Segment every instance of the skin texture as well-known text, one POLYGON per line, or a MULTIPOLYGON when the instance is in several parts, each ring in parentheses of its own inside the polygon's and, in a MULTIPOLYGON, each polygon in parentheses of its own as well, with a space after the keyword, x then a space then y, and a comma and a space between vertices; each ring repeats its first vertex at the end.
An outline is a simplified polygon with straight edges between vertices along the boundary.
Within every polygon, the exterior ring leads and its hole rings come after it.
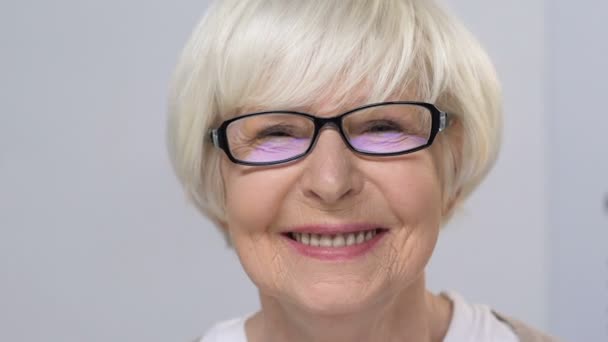
MULTIPOLYGON (((335 128, 325 126, 312 153, 305 158, 290 164, 271 167, 250 167, 233 164, 224 156, 221 166, 226 192, 226 228, 245 270, 259 290, 262 309, 246 322, 248 341, 335 341, 441 341, 447 330, 451 316, 451 303, 444 297, 433 295, 425 289, 424 270, 435 247, 441 223, 442 207, 441 183, 432 148, 397 157, 373 158, 356 155, 347 148, 335 128), (281 233, 296 226, 312 224, 342 224, 347 223, 372 223, 390 230, 372 252, 353 260, 334 262, 322 261, 299 255, 290 249, 281 233)), ((310 110, 320 116, 333 116, 335 111, 327 102, 310 110)))

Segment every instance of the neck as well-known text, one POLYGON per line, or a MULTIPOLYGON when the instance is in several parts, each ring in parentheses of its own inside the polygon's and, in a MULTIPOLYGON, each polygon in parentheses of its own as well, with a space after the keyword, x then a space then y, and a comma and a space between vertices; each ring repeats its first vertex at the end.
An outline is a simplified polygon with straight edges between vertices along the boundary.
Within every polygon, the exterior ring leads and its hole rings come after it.
POLYGON ((247 321, 246 326, 248 341, 254 342, 261 341, 275 342, 280 341, 302 342, 307 341, 323 342, 327 341, 338 342, 380 341, 419 342, 429 342, 442 341, 451 322, 452 308, 450 299, 432 294, 425 289, 424 275, 395 296, 383 298, 372 306, 355 312, 332 315, 325 314, 321 315, 300 309, 292 305, 279 302, 274 298, 260 293, 262 310, 247 321))

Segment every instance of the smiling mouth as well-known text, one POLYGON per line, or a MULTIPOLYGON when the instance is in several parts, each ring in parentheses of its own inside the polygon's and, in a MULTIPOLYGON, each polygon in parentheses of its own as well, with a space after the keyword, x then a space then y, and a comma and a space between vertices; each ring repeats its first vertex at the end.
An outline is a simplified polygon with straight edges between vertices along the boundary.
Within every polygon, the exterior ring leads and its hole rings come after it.
POLYGON ((304 245, 314 247, 322 247, 326 248, 331 247, 336 248, 354 246, 363 244, 380 234, 386 233, 389 229, 378 228, 357 232, 334 234, 327 234, 305 233, 293 232, 285 233, 284 235, 292 240, 304 245))

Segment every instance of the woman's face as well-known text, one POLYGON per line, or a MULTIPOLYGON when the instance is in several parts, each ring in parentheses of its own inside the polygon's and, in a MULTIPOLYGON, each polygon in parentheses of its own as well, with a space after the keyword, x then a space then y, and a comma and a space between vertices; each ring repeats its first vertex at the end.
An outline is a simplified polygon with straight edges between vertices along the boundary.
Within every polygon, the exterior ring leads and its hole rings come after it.
MULTIPOLYGON (((326 127, 322 131, 314 149, 308 156, 294 163, 270 167, 252 167, 233 164, 224 156, 222 163, 222 171, 226 193, 226 227, 245 270, 262 293, 285 303, 290 303, 311 312, 330 314, 354 312, 400 292, 420 278, 435 246, 441 220, 441 203, 440 182, 435 162, 430 149, 396 157, 384 158, 373 158, 356 155, 348 149, 336 129, 326 127), (292 240, 287 233, 295 230, 342 229, 360 229, 383 228, 382 233, 361 245, 348 246, 353 253, 336 254, 342 247, 314 247, 292 240)), ((324 117, 336 115, 320 106, 315 112, 324 117)), ((343 234, 345 242, 353 238, 343 234)))

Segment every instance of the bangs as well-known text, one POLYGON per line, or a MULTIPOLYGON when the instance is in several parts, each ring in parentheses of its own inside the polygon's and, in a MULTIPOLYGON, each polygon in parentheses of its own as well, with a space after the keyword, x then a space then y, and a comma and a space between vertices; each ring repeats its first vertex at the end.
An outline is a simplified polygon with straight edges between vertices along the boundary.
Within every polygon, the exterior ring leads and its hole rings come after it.
POLYGON ((219 119, 224 120, 247 111, 310 108, 322 103, 325 109, 328 103, 336 110, 358 104, 380 102, 390 98, 409 96, 401 99, 433 101, 435 96, 427 68, 432 58, 423 54, 429 52, 426 36, 416 15, 415 2, 383 0, 367 1, 324 1, 265 1, 231 8, 239 13, 232 25, 228 22, 217 38, 221 44, 214 59, 219 62, 217 67, 216 102, 219 119))

